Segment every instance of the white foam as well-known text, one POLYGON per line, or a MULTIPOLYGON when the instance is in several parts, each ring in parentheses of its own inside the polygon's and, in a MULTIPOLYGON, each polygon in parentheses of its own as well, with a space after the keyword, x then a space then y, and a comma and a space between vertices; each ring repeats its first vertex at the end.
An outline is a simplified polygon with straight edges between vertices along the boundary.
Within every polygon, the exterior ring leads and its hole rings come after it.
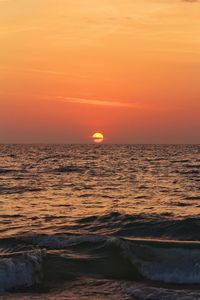
MULTIPOLYGON (((138 267, 140 271, 144 277, 152 280, 161 281, 167 283, 190 284, 200 283, 200 250, 172 249, 165 249, 161 248, 159 249, 153 249, 153 255, 150 259, 144 260, 138 260, 138 267)), ((134 257, 133 263, 135 264, 136 259, 134 257)))
POLYGON ((0 292, 21 287, 29 287, 40 282, 42 277, 42 259, 44 255, 44 251, 36 251, 28 253, 22 255, 14 256, 0 259, 0 292))

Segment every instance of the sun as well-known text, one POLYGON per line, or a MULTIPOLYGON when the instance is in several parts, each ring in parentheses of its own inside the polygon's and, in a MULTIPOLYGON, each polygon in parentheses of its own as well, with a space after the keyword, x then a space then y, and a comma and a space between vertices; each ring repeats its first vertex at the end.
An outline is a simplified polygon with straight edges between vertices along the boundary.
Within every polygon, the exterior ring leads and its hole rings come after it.
POLYGON ((102 133, 98 132, 97 132, 93 134, 92 137, 93 141, 96 143, 102 143, 104 140, 104 135, 102 133))

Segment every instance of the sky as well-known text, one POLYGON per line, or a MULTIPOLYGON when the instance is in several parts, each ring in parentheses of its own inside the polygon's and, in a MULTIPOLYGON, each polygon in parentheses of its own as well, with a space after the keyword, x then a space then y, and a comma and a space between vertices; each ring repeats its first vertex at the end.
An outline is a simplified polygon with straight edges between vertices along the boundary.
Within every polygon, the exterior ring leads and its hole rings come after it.
POLYGON ((162 0, 21 0, 0 0, 0 143, 90 143, 94 132, 104 132, 105 143, 200 143, 200 1, 162 0))

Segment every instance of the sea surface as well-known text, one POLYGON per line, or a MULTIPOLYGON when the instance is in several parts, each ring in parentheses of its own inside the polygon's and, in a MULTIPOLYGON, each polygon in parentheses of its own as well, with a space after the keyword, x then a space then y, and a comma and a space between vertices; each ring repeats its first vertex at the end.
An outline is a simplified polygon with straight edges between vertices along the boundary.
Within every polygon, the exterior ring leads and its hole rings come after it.
POLYGON ((200 299, 200 145, 104 145, 0 145, 0 299, 149 299, 153 300, 200 299))

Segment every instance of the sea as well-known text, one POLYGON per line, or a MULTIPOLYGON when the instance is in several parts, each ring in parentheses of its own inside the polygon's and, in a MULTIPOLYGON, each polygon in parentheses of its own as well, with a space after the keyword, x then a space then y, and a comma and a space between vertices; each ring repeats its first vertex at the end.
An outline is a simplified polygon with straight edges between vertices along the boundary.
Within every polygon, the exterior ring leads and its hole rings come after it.
POLYGON ((90 300, 117 299, 180 300, 200 299, 200 145, 121 145, 92 144, 88 145, 0 145, 0 299, 85 299, 90 300))

